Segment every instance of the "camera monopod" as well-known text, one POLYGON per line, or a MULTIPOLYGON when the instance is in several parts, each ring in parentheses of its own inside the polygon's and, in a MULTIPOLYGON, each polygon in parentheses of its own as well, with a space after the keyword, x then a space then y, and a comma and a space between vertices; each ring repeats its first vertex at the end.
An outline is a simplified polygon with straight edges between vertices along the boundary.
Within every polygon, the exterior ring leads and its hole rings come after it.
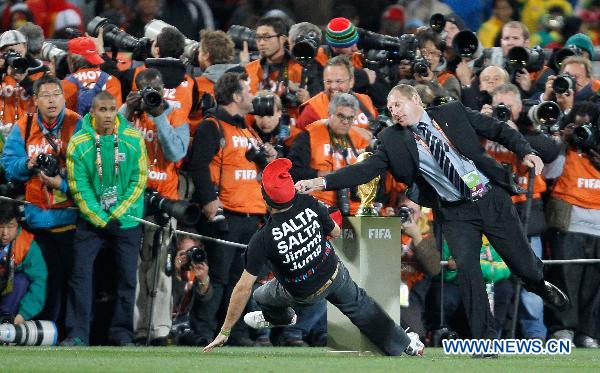
MULTIPOLYGON (((527 234, 532 205, 533 195, 533 191, 535 180, 535 168, 531 167, 528 172, 528 186, 526 196, 527 198, 525 204, 524 215, 521 220, 523 230, 529 241, 529 237, 527 234)), ((511 323, 510 333, 508 338, 514 339, 516 331, 518 316, 518 312, 520 305, 520 295, 522 287, 522 283, 520 279, 518 279, 515 285, 514 302, 513 313, 511 323)))

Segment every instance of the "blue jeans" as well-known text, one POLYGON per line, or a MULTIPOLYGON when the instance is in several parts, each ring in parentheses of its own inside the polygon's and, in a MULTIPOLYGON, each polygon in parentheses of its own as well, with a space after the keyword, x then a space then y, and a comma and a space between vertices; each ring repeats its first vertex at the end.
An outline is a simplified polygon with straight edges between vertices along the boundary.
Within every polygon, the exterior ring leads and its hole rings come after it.
MULTIPOLYGON (((520 297, 521 303, 519 310, 519 319, 523 336, 527 338, 538 338, 544 340, 546 339, 547 329, 544 323, 544 307, 543 300, 539 296, 524 289, 522 289, 520 297)), ((537 257, 541 259, 542 255, 542 244, 540 236, 529 237, 532 249, 537 257)))
POLYGON ((310 296, 306 298, 297 298, 287 292, 277 279, 271 280, 254 291, 254 298, 262 310, 266 320, 276 325, 284 325, 290 323, 294 315, 293 306, 305 306, 312 305, 325 299, 334 305, 358 327, 361 332, 385 354, 393 356, 401 355, 409 344, 410 339, 401 327, 395 324, 386 312, 361 288, 354 282, 344 264, 339 261, 337 275, 329 287, 317 296, 310 296))

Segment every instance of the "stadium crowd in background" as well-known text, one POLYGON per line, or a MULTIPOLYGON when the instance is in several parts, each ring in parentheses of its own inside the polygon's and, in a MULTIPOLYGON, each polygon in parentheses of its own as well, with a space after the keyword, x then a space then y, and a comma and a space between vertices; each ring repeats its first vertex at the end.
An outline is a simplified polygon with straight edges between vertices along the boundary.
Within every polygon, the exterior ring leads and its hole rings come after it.
MULTIPOLYGON (((500 212, 515 209, 534 254, 540 259, 600 259, 600 0, 509 0, 319 1, 307 7, 305 1, 128 0, 80 1, 0 0, 0 195, 26 203, 22 210, 3 200, 0 223, 0 319, 18 324, 31 319, 54 321, 63 345, 208 344, 219 334, 233 289, 245 269, 244 246, 270 216, 261 187, 262 170, 275 158, 290 158, 293 181, 323 177, 352 164, 364 151, 383 151, 381 140, 398 126, 388 107, 392 89, 403 83, 413 86, 425 111, 450 103, 492 118, 482 121, 498 131, 476 139, 485 162, 497 162, 510 177, 500 183, 513 191, 512 206, 494 206, 500 212), (525 142, 518 149, 528 149, 545 164, 542 174, 531 175, 522 158, 499 143, 519 132, 525 142), (195 239, 140 225, 139 219, 240 244, 236 246, 195 239)), ((517 337, 569 339, 584 349, 600 347, 600 268, 597 263, 544 266, 544 276, 569 297, 570 308, 545 307, 542 297, 523 289, 502 258, 505 248, 492 246, 486 237, 477 246, 489 307, 459 294, 461 273, 440 227, 439 210, 387 172, 383 173, 374 203, 380 216, 399 217, 404 226, 402 243, 402 283, 396 284, 402 296, 402 327, 411 327, 428 345, 439 345, 442 338, 472 337, 474 321, 491 311, 494 337, 510 338, 513 320, 517 321, 517 337), (439 260, 449 261, 441 274, 439 260)), ((272 331, 252 330, 239 320, 232 328, 227 344, 243 346, 324 346, 328 338, 325 300, 296 310, 297 324, 272 331)), ((355 215, 360 201, 355 187, 313 192, 314 197, 342 216, 355 215)), ((266 266, 257 275, 255 288, 274 278, 266 266)), ((497 175, 484 175, 483 180, 496 188, 497 175)), ((474 204, 473 198, 461 196, 458 201, 474 204)), ((245 311, 254 311, 258 305, 250 301, 245 311)))

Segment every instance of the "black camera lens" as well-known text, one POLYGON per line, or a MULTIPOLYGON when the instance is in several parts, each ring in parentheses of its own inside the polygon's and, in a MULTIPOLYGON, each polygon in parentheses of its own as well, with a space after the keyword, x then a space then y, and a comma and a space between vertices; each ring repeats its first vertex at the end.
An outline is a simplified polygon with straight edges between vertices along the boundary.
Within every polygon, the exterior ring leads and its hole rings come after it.
POLYGON ((444 29, 446 21, 446 20, 444 15, 440 13, 436 13, 431 16, 429 22, 430 26, 432 30, 438 33, 441 33, 444 29))
POLYGON ((172 217, 182 224, 188 226, 193 226, 199 221, 201 214, 201 209, 197 204, 193 204, 187 201, 169 199, 163 196, 154 190, 150 189, 145 192, 146 213, 149 214, 160 212, 172 217))
POLYGON ((120 30, 117 26, 113 24, 106 18, 96 16, 88 24, 86 30, 89 35, 97 38, 100 28, 102 28, 104 42, 118 49, 122 49, 133 53, 136 60, 145 60, 146 57, 150 55, 151 40, 147 38, 136 38, 125 32, 120 30))
POLYGON ((315 57, 321 41, 317 39, 317 35, 313 32, 312 32, 307 35, 299 35, 296 39, 293 47, 291 52, 295 59, 300 62, 309 62, 315 57))
POLYGON ((452 40, 452 44, 457 53, 462 57, 470 58, 475 54, 478 49, 479 43, 477 36, 471 31, 467 30, 463 30, 456 34, 452 40))
POLYGON ((274 96, 255 96, 252 101, 252 114, 259 116, 270 116, 274 115, 275 100, 274 96))
POLYGON ((563 73, 558 75, 554 81, 552 87, 555 93, 562 94, 566 93, 570 89, 574 91, 576 86, 576 82, 575 78, 571 75, 567 73, 563 73))
POLYGON ((36 164, 36 169, 42 172, 49 177, 56 177, 59 173, 59 161, 57 157, 51 154, 44 154, 42 153, 37 156, 36 160, 37 166, 36 164))
POLYGON ((423 77, 428 75, 428 73, 430 65, 428 61, 423 58, 416 59, 413 65, 413 71, 418 75, 423 77))
POLYGON ((24 74, 27 70, 29 66, 27 59, 23 57, 18 53, 13 51, 8 52, 3 55, 7 65, 11 66, 16 72, 20 74, 24 74))
POLYGON ((233 41, 235 45, 236 49, 243 50, 243 42, 246 41, 248 45, 248 49, 251 51, 257 51, 256 40, 256 34, 255 30, 250 29, 244 26, 238 25, 232 25, 227 32, 233 41))
POLYGON ((268 155, 266 149, 262 146, 258 146, 251 145, 247 151, 246 150, 245 156, 248 161, 253 162, 262 170, 267 166, 268 162, 268 155))
POLYGON ((497 119, 503 122, 505 122, 511 119, 512 115, 511 111, 509 107, 503 104, 500 104, 493 107, 493 111, 492 116, 497 119))
POLYGON ((403 224, 411 221, 412 219, 412 209, 406 206, 400 206, 397 210, 397 216, 399 216, 401 221, 403 224))
POLYGON ((162 95, 158 91, 151 87, 144 87, 140 92, 143 101, 145 105, 149 108, 155 108, 161 105, 162 103, 162 95))
POLYGON ((529 118, 534 124, 547 126, 552 125, 557 123, 560 118, 562 113, 560 108, 555 102, 551 101, 546 101, 541 103, 530 108, 528 114, 529 118))
POLYGON ((205 250, 206 249, 195 246, 191 248, 186 252, 186 255, 190 263, 196 264, 203 263, 207 261, 207 255, 205 250))

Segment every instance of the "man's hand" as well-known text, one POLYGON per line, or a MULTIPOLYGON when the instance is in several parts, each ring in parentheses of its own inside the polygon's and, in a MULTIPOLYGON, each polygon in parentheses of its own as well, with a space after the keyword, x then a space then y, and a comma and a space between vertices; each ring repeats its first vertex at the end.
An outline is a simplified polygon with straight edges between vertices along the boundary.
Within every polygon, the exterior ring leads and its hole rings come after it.
POLYGON ((98 35, 97 37, 93 37, 86 32, 85 36, 90 38, 93 40, 97 50, 97 53, 100 55, 104 54, 105 50, 104 51, 103 34, 103 27, 99 27, 101 28, 98 28, 98 35))
POLYGON ((430 82, 434 79, 434 75, 430 68, 427 68, 427 75, 423 76, 419 74, 416 73, 414 74, 414 78, 417 82, 422 83, 426 83, 430 82))
POLYGON ((60 189, 63 178, 59 175, 52 177, 47 176, 44 172, 39 172, 39 176, 42 182, 48 187, 52 189, 60 189))
POLYGON ((264 143, 263 145, 266 152, 267 157, 267 161, 270 162, 276 159, 278 154, 276 149, 274 148, 272 144, 268 143, 264 143))
POLYGON ((222 334, 220 332, 215 339, 208 345, 204 347, 203 352, 208 352, 212 351, 215 347, 220 347, 224 345, 227 341, 229 337, 222 334))
POLYGON ((294 185, 297 191, 302 194, 307 194, 315 191, 319 191, 324 190, 324 179, 320 177, 312 179, 299 181, 294 185))
POLYGON ((545 85, 544 93, 543 97, 542 97, 544 101, 548 101, 551 100, 553 91, 553 84, 556 78, 556 76, 554 75, 550 75, 547 80, 547 81, 545 85))
POLYGON ((404 232, 405 233, 410 237, 412 238, 413 245, 415 246, 419 244, 422 240, 422 235, 418 226, 416 222, 411 218, 412 219, 402 224, 402 228, 404 232))
POLYGON ((15 325, 23 324, 26 321, 21 314, 17 314, 14 319, 13 322, 14 326, 15 325))
POLYGON ((366 74, 368 78, 369 82, 369 85, 371 85, 375 83, 376 79, 376 72, 367 68, 363 68, 363 70, 366 74))
POLYGON ((241 66, 242 65, 244 65, 250 62, 250 55, 247 41, 243 41, 243 47, 239 54, 239 58, 241 66))
POLYGON ((205 262, 200 262, 202 263, 192 264, 192 269, 197 279, 202 283, 206 283, 207 281, 208 274, 209 268, 207 263, 205 262))
POLYGON ((146 107, 145 103, 142 100, 142 108, 146 111, 153 117, 157 117, 163 114, 166 109, 168 108, 168 104, 163 100, 160 105, 156 106, 158 107, 150 108, 146 107))
POLYGON ((573 106, 574 102, 574 98, 575 94, 573 90, 569 89, 568 91, 563 94, 556 93, 556 102, 562 111, 570 110, 573 106))
POLYGON ((471 68, 468 66, 468 62, 466 60, 462 60, 457 66, 456 71, 456 75, 460 82, 462 86, 467 86, 471 85, 472 80, 473 76, 473 72, 471 68))
POLYGON ((298 88, 296 92, 296 94, 301 103, 304 103, 310 99, 310 94, 307 89, 303 88, 298 88))
POLYGON ((141 110, 142 97, 139 91, 130 91, 126 99, 126 108, 125 117, 130 121, 134 120, 132 117, 135 112, 141 110))
POLYGON ((451 257, 449 257, 447 261, 448 262, 447 267, 447 269, 452 270, 456 270, 457 268, 457 266, 455 260, 451 257))
POLYGON ((12 76, 18 83, 19 83, 25 79, 28 75, 28 73, 27 72, 23 73, 18 73, 12 66, 8 66, 8 71, 7 69, 8 75, 12 76))
POLYGON ((37 165, 37 157, 30 157, 27 163, 26 164, 27 169, 31 170, 35 168, 37 165))
POLYGON ((223 206, 220 200, 218 198, 203 206, 202 209, 203 212, 209 221, 213 220, 220 206, 222 208, 223 206))
POLYGON ((519 85, 524 92, 529 92, 532 86, 529 73, 524 67, 523 69, 516 73, 515 80, 517 84, 518 85, 519 85))
POLYGON ((492 106, 488 104, 484 104, 482 107, 482 109, 480 111, 481 114, 486 115, 491 117, 493 114, 493 108, 492 106))
POLYGON ((523 160, 522 164, 527 167, 531 168, 535 168, 535 174, 537 175, 541 174, 544 164, 542 160, 537 155, 531 154, 527 154, 523 159, 523 160))

